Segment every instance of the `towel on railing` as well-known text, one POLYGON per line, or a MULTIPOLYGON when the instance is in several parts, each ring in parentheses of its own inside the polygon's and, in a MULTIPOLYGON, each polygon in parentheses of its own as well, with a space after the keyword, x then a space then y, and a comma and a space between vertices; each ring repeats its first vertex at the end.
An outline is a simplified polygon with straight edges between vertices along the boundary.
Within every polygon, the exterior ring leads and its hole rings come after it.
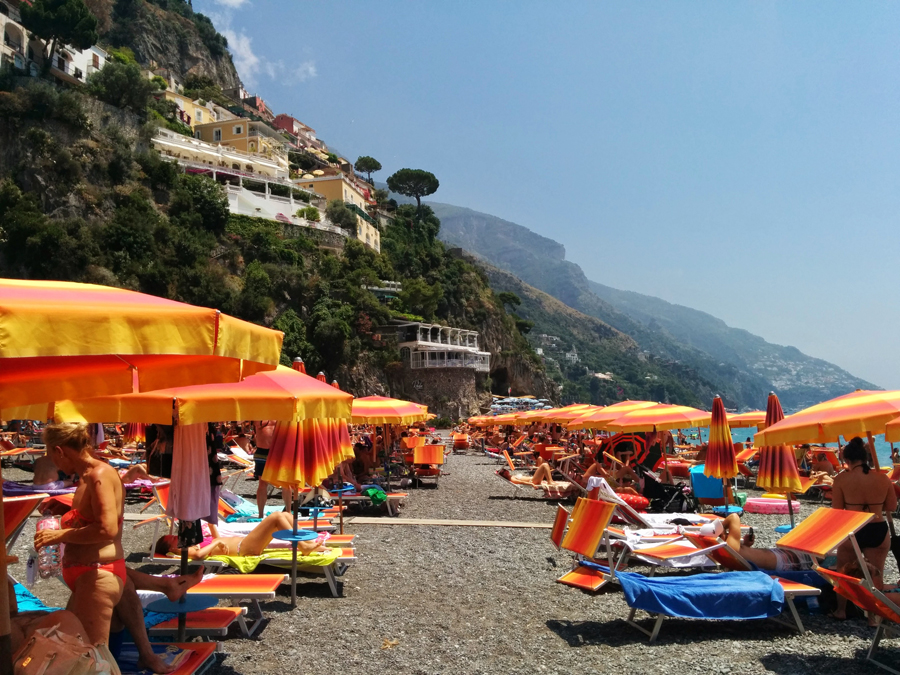
POLYGON ((784 603, 784 590, 778 582, 768 575, 761 572, 732 572, 716 574, 701 574, 683 577, 650 577, 628 572, 618 572, 616 577, 623 589, 627 603, 630 607, 674 617, 704 619, 739 620, 770 618, 781 614, 784 603))

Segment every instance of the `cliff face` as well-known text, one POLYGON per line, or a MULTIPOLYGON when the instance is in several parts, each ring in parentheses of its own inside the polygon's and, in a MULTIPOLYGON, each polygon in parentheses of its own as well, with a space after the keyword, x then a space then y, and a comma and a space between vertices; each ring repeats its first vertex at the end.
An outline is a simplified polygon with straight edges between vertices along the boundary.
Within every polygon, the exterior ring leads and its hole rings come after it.
POLYGON ((230 56, 226 49, 216 48, 215 53, 208 47, 194 20, 149 3, 142 2, 135 5, 130 17, 116 17, 108 35, 109 39, 118 46, 126 46, 131 48, 140 64, 147 66, 155 64, 157 68, 167 68, 183 77, 192 74, 207 76, 224 89, 240 86, 240 79, 230 56))

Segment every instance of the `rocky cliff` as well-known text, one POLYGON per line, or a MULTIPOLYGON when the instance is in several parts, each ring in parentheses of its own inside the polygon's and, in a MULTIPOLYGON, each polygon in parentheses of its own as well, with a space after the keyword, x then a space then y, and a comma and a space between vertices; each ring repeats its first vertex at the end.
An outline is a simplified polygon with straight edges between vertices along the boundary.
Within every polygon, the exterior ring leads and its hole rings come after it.
POLYGON ((205 16, 195 13, 183 2, 184 8, 177 12, 143 0, 133 0, 125 4, 128 8, 120 8, 118 2, 109 17, 109 30, 100 37, 116 46, 126 46, 132 50, 140 64, 146 67, 154 65, 159 68, 166 68, 184 77, 190 74, 207 76, 224 89, 240 86, 240 79, 227 48, 225 39, 217 33, 205 16))

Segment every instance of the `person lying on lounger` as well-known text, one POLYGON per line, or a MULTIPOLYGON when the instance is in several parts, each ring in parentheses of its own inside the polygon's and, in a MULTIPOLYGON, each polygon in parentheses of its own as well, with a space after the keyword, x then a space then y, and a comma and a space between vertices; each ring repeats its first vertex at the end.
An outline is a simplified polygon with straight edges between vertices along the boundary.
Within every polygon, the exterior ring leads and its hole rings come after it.
POLYGON ((552 477, 552 469, 549 463, 542 458, 539 451, 535 450, 533 453, 536 468, 532 477, 531 482, 533 485, 538 486, 545 482, 549 483, 553 483, 554 481, 552 477))
MULTIPOLYGON (((293 525, 292 516, 284 511, 267 515, 247 536, 216 537, 206 546, 193 546, 188 549, 188 558, 196 560, 203 560, 214 555, 243 556, 259 556, 269 545, 276 531, 292 529, 293 525)), ((180 555, 181 551, 178 547, 178 535, 166 535, 158 540, 155 550, 157 555, 165 556, 170 553, 180 555)), ((317 539, 298 542, 298 549, 303 556, 312 552, 328 550, 317 539)))
POLYGON ((576 479, 583 487, 587 486, 588 479, 595 475, 604 478, 614 490, 616 493, 640 495, 640 493, 633 485, 640 485, 640 478, 629 465, 624 465, 618 470, 614 472, 606 469, 601 460, 603 455, 602 450, 598 450, 595 456, 593 464, 588 468, 580 479, 576 479))
POLYGON ((727 546, 741 555, 744 559, 763 570, 784 571, 800 571, 813 569, 815 561, 812 557, 802 553, 776 548, 752 548, 755 537, 752 527, 742 539, 741 530, 741 522, 738 514, 734 513, 721 521, 715 521, 704 527, 712 527, 716 535, 724 535, 727 546))

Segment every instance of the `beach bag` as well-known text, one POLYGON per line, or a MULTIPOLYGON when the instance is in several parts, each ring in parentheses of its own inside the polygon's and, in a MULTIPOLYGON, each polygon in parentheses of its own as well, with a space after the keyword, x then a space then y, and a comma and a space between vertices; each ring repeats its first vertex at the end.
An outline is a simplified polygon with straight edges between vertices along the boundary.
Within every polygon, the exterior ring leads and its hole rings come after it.
POLYGON ((90 675, 94 674, 121 675, 120 670, 105 644, 96 647, 85 644, 79 637, 59 632, 58 625, 45 629, 39 629, 19 650, 14 657, 14 675, 90 675))

